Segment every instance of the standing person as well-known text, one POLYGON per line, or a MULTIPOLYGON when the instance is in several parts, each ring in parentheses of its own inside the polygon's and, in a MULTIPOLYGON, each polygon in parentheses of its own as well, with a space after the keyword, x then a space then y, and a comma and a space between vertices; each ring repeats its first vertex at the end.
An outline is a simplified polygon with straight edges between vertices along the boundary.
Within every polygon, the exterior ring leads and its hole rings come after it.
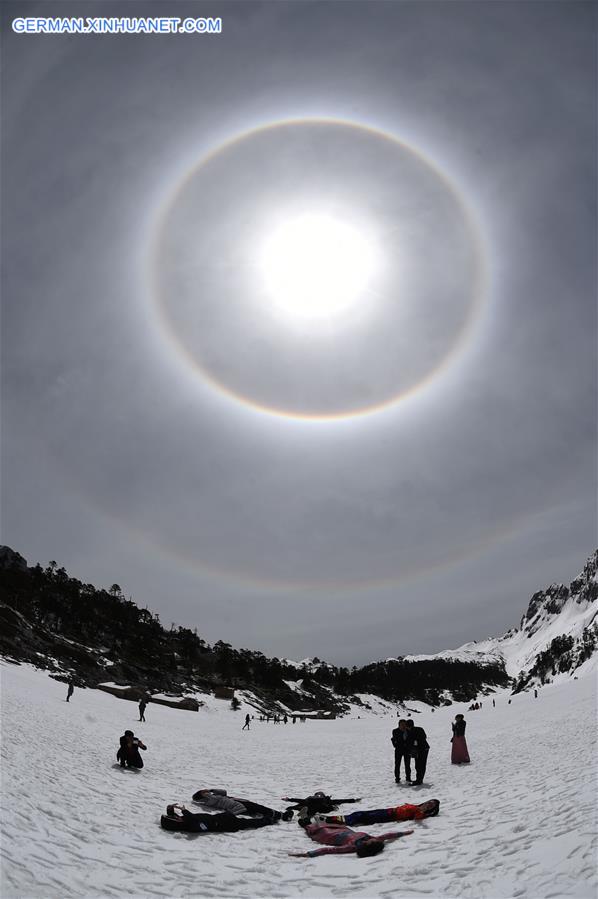
POLYGON ((466 722, 462 714, 456 714, 454 723, 452 725, 453 735, 451 739, 452 746, 451 753, 451 764, 470 764, 470 759, 468 749, 465 737, 466 722))
POLYGON ((534 698, 538 699, 538 693, 537 689, 534 689, 534 698))
POLYGON ((493 708, 495 707, 495 699, 492 700, 493 708))
POLYGON ((66 702, 68 703, 70 699, 74 692, 74 685, 72 679, 68 681, 68 689, 67 693, 66 702))
POLYGON ((401 780, 400 774, 401 760, 404 760, 405 779, 408 783, 411 782, 411 759, 407 747, 408 736, 406 724, 406 719, 400 719, 398 723, 398 727, 392 731, 391 741, 394 748, 395 755, 394 768, 395 782, 400 784, 401 780))
POLYGON ((413 719, 407 719, 406 724, 408 737, 407 742, 407 748, 409 753, 415 762, 416 776, 416 780, 411 782, 411 786, 421 785, 425 775, 429 750, 429 745, 427 741, 426 734, 423 728, 415 726, 413 719))
POLYGON ((310 823, 305 825, 306 834, 313 840, 324 845, 320 848, 305 852, 288 854, 297 857, 315 857, 327 854, 348 853, 356 853, 358 857, 365 857, 375 855, 384 850, 384 843, 413 833, 413 831, 396 831, 374 836, 365 832, 355 831, 343 823, 335 824, 310 823))
POLYGON ((250 729, 250 715, 246 713, 245 719, 245 723, 242 729, 242 730, 246 729, 250 729))
POLYGON ((141 749, 146 750, 147 748, 140 739, 136 738, 131 730, 126 730, 120 740, 120 747, 117 753, 117 757, 121 767, 132 767, 140 769, 145 767, 139 751, 141 749))
POLYGON ((147 702, 142 698, 139 703, 139 716, 140 714, 139 721, 141 722, 145 722, 145 715, 144 715, 147 704, 147 702))

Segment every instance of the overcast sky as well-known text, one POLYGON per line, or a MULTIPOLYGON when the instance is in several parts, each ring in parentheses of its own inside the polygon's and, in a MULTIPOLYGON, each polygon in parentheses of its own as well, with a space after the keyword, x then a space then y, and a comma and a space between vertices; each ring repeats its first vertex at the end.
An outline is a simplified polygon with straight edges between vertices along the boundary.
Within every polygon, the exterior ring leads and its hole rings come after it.
POLYGON ((297 659, 313 654, 349 666, 397 654, 439 651, 516 626, 532 592, 553 581, 570 581, 596 545, 596 6, 577 2, 375 2, 51 3, 3 5, 2 540, 34 563, 54 559, 74 576, 106 588, 116 581, 138 604, 159 612, 162 622, 196 626, 203 637, 297 659), (375 246, 376 262, 367 287, 342 313, 316 322, 282 314, 263 259, 270 231, 301 215, 331 215, 375 246), (221 16, 221 35, 49 36, 11 33, 14 16, 79 16, 221 16))

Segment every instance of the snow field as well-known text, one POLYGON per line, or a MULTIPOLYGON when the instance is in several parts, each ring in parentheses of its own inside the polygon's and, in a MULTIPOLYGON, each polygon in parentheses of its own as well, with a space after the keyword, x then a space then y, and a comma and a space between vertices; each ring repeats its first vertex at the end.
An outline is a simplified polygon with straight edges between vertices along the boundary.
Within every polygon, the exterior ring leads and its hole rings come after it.
POLYGON ((537 701, 531 693, 513 697, 510 707, 505 693, 496 694, 497 708, 485 696, 482 711, 468 712, 463 704, 413 716, 426 729, 431 746, 425 787, 411 788, 394 784, 391 733, 397 714, 376 715, 357 708, 351 718, 283 725, 253 721, 250 731, 240 732, 247 706, 234 713, 229 702, 212 699, 197 713, 148 705, 145 724, 138 724, 137 705, 98 691, 76 689, 69 705, 65 701, 66 687, 31 666, 1 665, 2 731, 2 850, 1 895, 7 899, 51 899, 55 897, 154 896, 238 899, 269 897, 406 897, 453 897, 457 899, 547 899, 596 897, 596 684, 594 675, 543 688, 537 701), (173 834, 162 831, 158 821, 168 801, 182 801, 196 811, 191 794, 202 786, 227 788, 230 792, 283 810, 282 795, 302 795, 321 788, 332 795, 364 797, 354 808, 373 808, 436 797, 441 801, 440 817, 413 824, 366 827, 372 833, 413 827, 415 833, 387 846, 381 855, 367 859, 341 855, 312 859, 290 858, 287 853, 316 847, 294 821, 240 834, 204 835, 173 834), (118 737, 129 727, 148 745, 142 772, 115 768, 118 737), (472 766, 450 766, 450 723, 457 712, 465 712, 472 766))

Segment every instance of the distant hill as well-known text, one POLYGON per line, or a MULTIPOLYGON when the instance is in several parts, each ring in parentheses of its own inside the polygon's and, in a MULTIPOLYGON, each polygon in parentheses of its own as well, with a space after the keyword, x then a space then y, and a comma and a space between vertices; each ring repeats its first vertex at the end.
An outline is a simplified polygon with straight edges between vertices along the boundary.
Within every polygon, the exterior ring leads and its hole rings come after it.
POLYGON ((0 547, 0 655, 15 662, 28 662, 50 671, 58 680, 72 677, 79 686, 94 687, 108 682, 129 687, 129 695, 209 693, 228 688, 251 692, 257 711, 310 713, 321 711, 343 715, 352 704, 368 703, 361 696, 368 694, 393 703, 419 700, 434 705, 474 699, 478 694, 509 686, 515 691, 566 673, 571 675, 594 661, 597 643, 597 551, 570 587, 555 585, 534 595, 519 627, 498 638, 427 656, 407 656, 349 669, 311 658, 300 662, 268 657, 218 640, 212 647, 193 630, 181 627, 163 628, 158 616, 125 598, 116 583, 107 591, 70 577, 54 563, 29 567, 24 557, 8 547, 0 547))

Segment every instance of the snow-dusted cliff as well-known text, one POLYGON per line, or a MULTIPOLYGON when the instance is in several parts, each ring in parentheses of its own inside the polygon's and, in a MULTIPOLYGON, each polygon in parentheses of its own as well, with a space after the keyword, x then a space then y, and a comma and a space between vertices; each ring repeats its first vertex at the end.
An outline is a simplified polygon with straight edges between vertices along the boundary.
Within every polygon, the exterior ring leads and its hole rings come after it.
POLYGON ((533 595, 518 628, 513 628, 501 637, 467 643, 455 650, 444 651, 432 656, 419 655, 405 657, 411 660, 438 658, 469 660, 481 663, 503 660, 508 675, 516 680, 519 687, 535 682, 542 682, 560 675, 576 676, 595 670, 598 663, 598 549, 587 561, 582 571, 569 586, 554 584, 533 595))

